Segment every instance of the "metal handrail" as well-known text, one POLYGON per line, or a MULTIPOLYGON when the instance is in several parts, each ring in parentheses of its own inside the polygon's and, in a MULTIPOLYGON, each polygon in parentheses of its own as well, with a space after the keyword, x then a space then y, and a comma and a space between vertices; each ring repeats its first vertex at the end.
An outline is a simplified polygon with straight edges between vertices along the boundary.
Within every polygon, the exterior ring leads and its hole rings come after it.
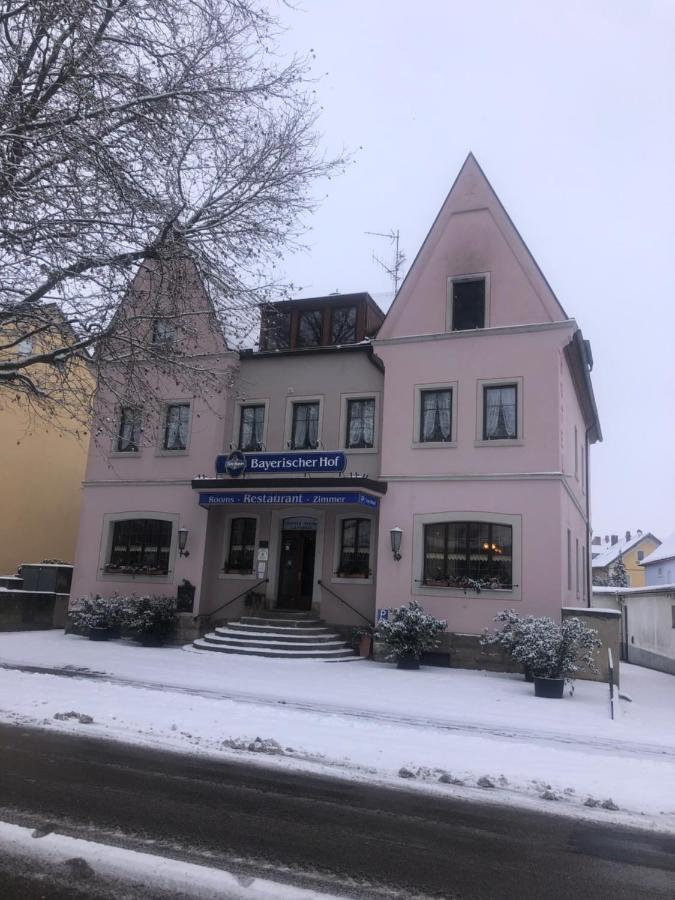
POLYGON ((347 601, 326 585, 325 585, 320 578, 317 582, 321 588, 329 592, 341 602, 348 607, 360 617, 366 621, 369 626, 374 627, 374 622, 369 619, 347 601))
MULTIPOLYGON (((206 614, 205 618, 209 619, 218 612, 227 607, 242 597, 253 591, 262 584, 269 582, 269 578, 265 578, 251 587, 247 588, 239 594, 229 600, 216 609, 206 614)), ((198 614, 193 617, 193 621, 197 620, 201 616, 198 614)))

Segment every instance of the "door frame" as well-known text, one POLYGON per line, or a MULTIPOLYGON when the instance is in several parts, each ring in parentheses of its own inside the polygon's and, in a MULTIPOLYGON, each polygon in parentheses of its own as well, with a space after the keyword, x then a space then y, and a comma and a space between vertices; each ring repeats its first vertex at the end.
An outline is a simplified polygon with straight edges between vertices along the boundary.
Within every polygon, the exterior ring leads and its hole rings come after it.
POLYGON ((266 594, 269 608, 276 608, 278 593, 279 567, 281 546, 281 536, 283 528, 283 519, 296 517, 311 518, 315 519, 317 523, 312 596, 312 610, 319 612, 321 605, 321 589, 317 582, 322 577, 325 536, 325 510, 312 506, 289 506, 285 508, 271 510, 268 573, 269 580, 266 587, 266 594))

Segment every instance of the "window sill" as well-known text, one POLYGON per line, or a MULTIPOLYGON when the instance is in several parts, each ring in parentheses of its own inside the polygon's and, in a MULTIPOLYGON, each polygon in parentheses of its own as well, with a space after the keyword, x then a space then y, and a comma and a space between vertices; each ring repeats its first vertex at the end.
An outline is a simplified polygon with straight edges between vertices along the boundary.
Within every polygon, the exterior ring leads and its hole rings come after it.
POLYGON ((473 588, 467 587, 466 589, 454 586, 427 585, 427 584, 416 583, 412 593, 422 595, 437 596, 441 593, 448 598, 456 599, 460 598, 465 599, 469 597, 493 599, 500 598, 507 596, 511 600, 521 600, 520 591, 515 588, 482 588, 479 594, 473 588))
POLYGON ((443 449, 448 448, 452 449, 458 447, 458 441, 433 442, 429 441, 427 442, 413 442, 411 445, 412 449, 443 449))
POLYGON ((474 441, 474 448, 489 447, 504 447, 523 446, 524 442, 522 439, 517 438, 513 439, 503 439, 485 440, 483 439, 474 441))
POLYGON ((373 454, 377 454, 379 451, 377 447, 359 448, 355 448, 343 447, 339 449, 346 454, 353 455, 373 454))
POLYGON ((109 453, 109 458, 139 458, 142 454, 142 450, 134 451, 122 451, 114 450, 109 453))
POLYGON ((155 457, 164 457, 185 456, 189 456, 189 449, 181 450, 173 450, 159 449, 155 451, 155 457))
POLYGON ((333 576, 331 579, 331 583, 336 584, 365 586, 374 584, 372 576, 366 578, 362 577, 355 577, 333 576))
POLYGON ((169 572, 165 574, 158 574, 136 573, 136 574, 117 572, 100 571, 97 580, 102 581, 113 581, 134 582, 140 580, 151 581, 157 583, 165 583, 173 581, 173 572, 169 572))

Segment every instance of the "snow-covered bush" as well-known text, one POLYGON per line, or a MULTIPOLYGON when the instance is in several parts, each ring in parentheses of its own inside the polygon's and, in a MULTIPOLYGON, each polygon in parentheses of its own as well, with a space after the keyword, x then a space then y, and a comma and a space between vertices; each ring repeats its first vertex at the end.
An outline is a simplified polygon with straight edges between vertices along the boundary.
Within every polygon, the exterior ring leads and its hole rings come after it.
POLYGON ((491 631, 485 628, 480 639, 480 644, 484 647, 499 645, 503 650, 512 655, 513 649, 521 640, 527 629, 531 628, 535 620, 533 616, 522 617, 512 609, 506 609, 494 617, 494 621, 502 623, 502 629, 491 631))
POLYGON ((126 609, 124 598, 115 596, 106 598, 98 596, 81 598, 71 613, 72 624, 79 628, 85 629, 94 628, 107 628, 112 629, 121 625, 125 619, 126 609))
POLYGON ((174 631, 177 621, 177 610, 176 599, 172 597, 131 596, 125 599, 126 613, 124 623, 127 628, 140 636, 152 635, 163 638, 167 637, 174 631))
POLYGON ((395 659, 405 657, 420 658, 423 652, 438 646, 437 635, 446 629, 447 621, 438 619, 425 613, 423 608, 419 602, 413 600, 406 606, 402 606, 391 610, 390 618, 379 622, 375 632, 376 637, 384 641, 390 650, 389 659, 395 659))
POLYGON ((587 670, 597 672, 594 652, 603 645, 597 637, 597 630, 586 627, 578 617, 565 618, 561 625, 546 617, 529 617, 522 620, 518 634, 518 639, 510 651, 513 658, 519 662, 535 676, 549 678, 572 678, 579 672, 587 670))

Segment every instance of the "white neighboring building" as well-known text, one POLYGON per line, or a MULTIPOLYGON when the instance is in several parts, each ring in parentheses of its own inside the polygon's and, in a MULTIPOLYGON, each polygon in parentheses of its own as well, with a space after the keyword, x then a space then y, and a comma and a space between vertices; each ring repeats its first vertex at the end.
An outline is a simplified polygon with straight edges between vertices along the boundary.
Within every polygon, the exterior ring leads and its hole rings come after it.
MULTIPOLYGON (((641 561, 645 571, 645 585, 650 586, 675 585, 675 533, 673 533, 655 550, 641 561)), ((675 621, 672 626, 675 627, 675 621)))

